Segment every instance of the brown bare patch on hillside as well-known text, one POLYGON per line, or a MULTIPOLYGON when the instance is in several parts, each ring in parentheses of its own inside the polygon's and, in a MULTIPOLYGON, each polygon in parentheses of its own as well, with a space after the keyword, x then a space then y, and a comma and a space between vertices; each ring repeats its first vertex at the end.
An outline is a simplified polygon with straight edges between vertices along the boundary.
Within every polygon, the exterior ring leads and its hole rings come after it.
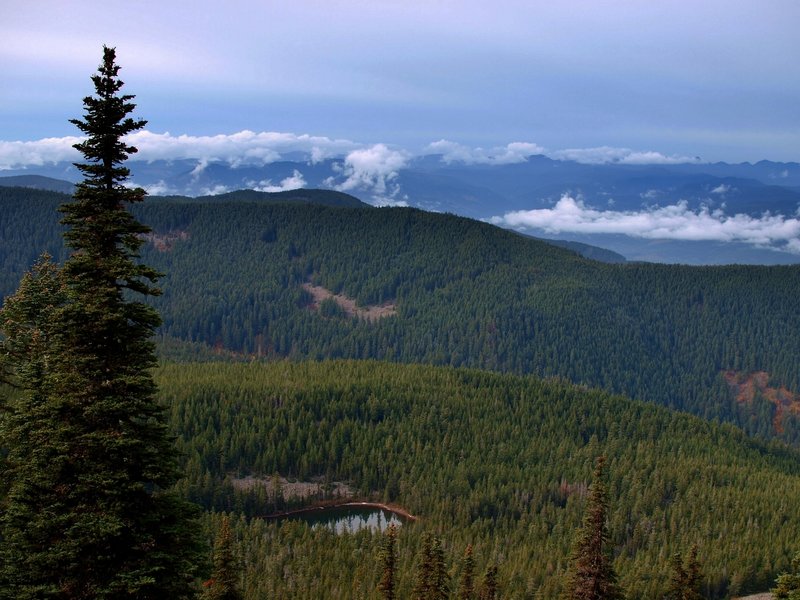
POLYGON ((176 230, 163 233, 151 232, 142 235, 141 237, 147 242, 153 245, 156 250, 160 252, 167 252, 171 251, 175 244, 179 241, 184 241, 189 239, 189 232, 185 230, 176 230))
POLYGON ((290 481, 286 478, 281 476, 265 477, 258 477, 249 476, 241 478, 231 478, 234 489, 247 491, 260 487, 265 489, 268 497, 274 500, 277 493, 286 500, 304 500, 314 497, 321 497, 324 491, 327 496, 331 498, 347 499, 355 496, 355 490, 346 483, 338 481, 332 482, 326 486, 322 477, 316 477, 308 481, 290 481))
POLYGON ((783 433, 783 420, 786 414, 800 415, 800 394, 792 392, 785 387, 770 387, 769 382, 769 373, 762 371, 750 373, 745 373, 734 371, 726 371, 723 375, 734 395, 736 401, 742 404, 752 404, 758 395, 774 405, 775 409, 773 420, 773 426, 777 434, 783 433))
POLYGON ((309 306, 310 310, 318 311, 320 303, 328 298, 332 298, 344 311, 347 315, 373 322, 386 317, 397 315, 397 308, 395 303, 391 302, 387 302, 380 305, 374 305, 363 307, 357 306, 355 300, 343 294, 334 294, 329 290, 321 286, 317 286, 309 282, 302 284, 303 289, 310 293, 314 301, 309 306))

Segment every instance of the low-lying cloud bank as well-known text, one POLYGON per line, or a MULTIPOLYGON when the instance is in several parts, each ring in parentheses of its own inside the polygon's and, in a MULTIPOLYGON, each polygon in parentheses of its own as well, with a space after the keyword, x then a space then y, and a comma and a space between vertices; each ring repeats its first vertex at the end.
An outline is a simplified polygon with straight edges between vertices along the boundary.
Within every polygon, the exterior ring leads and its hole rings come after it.
MULTIPOLYGON (((144 130, 127 136, 127 141, 139 149, 134 159, 147 161, 192 159, 205 163, 220 161, 235 166, 271 163, 280 160, 290 153, 299 152, 307 155, 309 163, 316 164, 326 159, 346 157, 351 163, 360 160, 358 153, 375 154, 390 149, 388 144, 365 144, 350 140, 283 132, 255 132, 247 130, 234 133, 206 136, 175 135, 144 130)), ((441 138, 422 149, 422 154, 439 154, 444 163, 483 164, 503 165, 523 162, 530 156, 543 154, 558 160, 568 160, 591 164, 611 163, 628 164, 674 164, 700 161, 699 159, 682 156, 669 156, 653 151, 640 152, 624 148, 601 147, 550 151, 534 143, 520 141, 490 148, 472 147, 441 138)), ((59 138, 48 138, 32 141, 0 141, 0 171, 77 160, 81 157, 72 146, 83 139, 75 135, 59 138)), ((395 164, 403 164, 414 155, 406 150, 394 149, 396 155, 395 164)))
POLYGON ((721 210, 713 210, 707 207, 696 211, 690 210, 685 202, 667 206, 650 208, 639 211, 622 211, 600 210, 587 206, 579 199, 564 195, 552 208, 509 212, 502 216, 495 216, 488 220, 494 224, 520 230, 541 230, 549 234, 571 233, 594 234, 621 234, 639 238, 702 241, 744 242, 755 246, 782 250, 800 255, 800 218, 792 218, 766 213, 758 218, 743 214, 727 215, 721 210))
MULTIPOLYGON (((173 135, 168 132, 156 133, 145 130, 130 135, 125 139, 139 150, 132 158, 147 161, 193 159, 205 164, 215 161, 227 162, 233 167, 246 164, 266 164, 279 160, 288 153, 299 152, 307 154, 311 163, 319 162, 327 158, 344 155, 363 146, 352 141, 305 134, 241 131, 236 133, 207 136, 173 135)), ((59 138, 49 138, 33 141, 0 141, 0 170, 14 169, 80 159, 80 155, 72 146, 84 139, 74 136, 59 138)))
POLYGON ((448 164, 458 162, 466 164, 510 164, 523 162, 530 156, 544 154, 546 149, 536 144, 525 142, 513 142, 506 145, 485 149, 481 147, 474 148, 447 140, 442 139, 428 145, 423 152, 427 154, 441 155, 442 161, 448 164))

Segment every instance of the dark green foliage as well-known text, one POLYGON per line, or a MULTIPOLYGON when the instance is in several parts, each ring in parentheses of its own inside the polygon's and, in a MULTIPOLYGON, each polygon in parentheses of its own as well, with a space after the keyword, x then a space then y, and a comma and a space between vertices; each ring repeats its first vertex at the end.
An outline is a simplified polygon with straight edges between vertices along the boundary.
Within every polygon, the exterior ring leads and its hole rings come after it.
POLYGON ((321 316, 329 318, 345 317, 346 313, 336 301, 335 299, 329 297, 321 301, 319 307, 319 312, 321 316))
POLYGON ((458 600, 475 600, 474 568, 475 568, 472 545, 468 544, 461 562, 461 571, 459 579, 459 583, 457 593, 458 600))
POLYGON ((426 532, 423 537, 422 547, 418 561, 415 584, 412 593, 413 600, 447 600, 449 593, 449 580, 441 538, 426 532))
MULTIPOLYGON (((331 190, 313 189, 299 189, 276 192, 263 192, 252 190, 239 190, 219 195, 198 197, 196 201, 215 203, 246 202, 306 204, 311 203, 328 206, 358 208, 371 208, 371 206, 346 193, 331 190)), ((174 201, 184 201, 187 199, 180 197, 174 197, 174 201)))
POLYGON ((77 146, 88 162, 77 166, 86 178, 76 188, 73 202, 63 207, 66 238, 73 251, 60 274, 43 262, 23 284, 4 321, 10 369, 20 383, 21 406, 29 405, 34 413, 25 416, 17 407, 3 426, 2 447, 9 449, 11 477, 3 518, 3 582, 1 594, 10 598, 187 598, 194 594, 194 576, 201 555, 194 507, 168 490, 178 477, 177 455, 165 425, 163 410, 155 400, 156 388, 149 369, 155 365, 154 347, 149 338, 160 322, 157 312, 142 302, 128 299, 128 293, 155 294, 156 271, 135 261, 145 228, 126 209, 126 204, 143 200, 143 190, 124 187, 128 172, 121 164, 134 150, 121 139, 145 124, 126 116, 133 110, 132 96, 121 95, 114 50, 106 48, 98 74, 92 78, 96 95, 84 99, 85 119, 73 121, 88 138, 77 146), (29 443, 20 444, 22 436, 35 434, 29 443), (13 354, 19 346, 27 352, 13 354))
POLYGON ((212 578, 205 583, 206 588, 203 595, 203 600, 242 600, 242 595, 238 585, 241 576, 239 563, 235 553, 235 544, 231 530, 230 520, 229 516, 223 516, 214 546, 212 578))
MULTIPOLYGON (((158 237, 174 236, 168 244, 148 243, 140 249, 147 263, 167 273, 162 281, 163 295, 151 300, 165 319, 160 331, 170 356, 182 359, 216 357, 369 358, 471 367, 560 377, 687 411, 706 418, 733 421, 751 433, 800 441, 798 418, 783 410, 783 433, 774 429, 776 406, 764 399, 748 404, 735 402, 721 372, 767 370, 774 385, 800 393, 800 338, 791 333, 800 329, 800 267, 694 267, 643 264, 609 265, 592 262, 550 245, 471 220, 409 209, 348 208, 214 200, 156 199, 134 209, 140 220, 152 224, 158 237), (398 315, 372 322, 361 319, 328 318, 308 308, 310 298, 301 286, 310 279, 336 293, 345 293, 363 306, 396 300, 398 315)), ((58 258, 62 250, 51 242, 46 245, 37 229, 59 235, 55 223, 41 223, 41 202, 55 202, 42 191, 0 191, 0 227, 5 231, 0 248, 0 265, 10 277, 0 278, 0 294, 11 292, 10 286, 44 248, 58 258)))
POLYGON ((697 545, 693 545, 688 556, 684 562, 680 553, 676 553, 673 557, 671 561, 673 573, 670 581, 670 585, 666 595, 664 596, 665 600, 702 600, 703 596, 701 592, 701 588, 703 580, 701 565, 698 558, 698 550, 697 545))
MULTIPOLYGON (((349 481, 358 497, 382 499, 389 488, 391 500, 421 519, 400 529, 396 592, 399 598, 411 598, 424 531, 440 532, 446 549, 474 546, 477 574, 496 561, 503 597, 520 597, 534 589, 545 599, 560 596, 575 530, 580 526, 594 456, 608 455, 609 527, 619 581, 631 598, 661 598, 667 590, 670 576, 669 557, 698 542, 706 573, 703 588, 709 598, 723 598, 735 583, 743 592, 765 590, 784 569, 800 535, 800 521, 792 498, 800 497, 800 454, 779 445, 753 441, 731 426, 714 424, 658 407, 550 381, 467 370, 363 361, 281 362, 276 363, 165 365, 156 377, 186 460, 178 490, 209 508, 261 516, 272 511, 273 473, 305 482, 318 475, 328 481, 349 481), (249 475, 265 483, 248 491, 235 487, 237 480, 249 475)), ((381 571, 375 560, 382 535, 331 536, 296 522, 279 525, 254 519, 241 533, 243 555, 247 557, 245 598, 278 597, 340 599, 376 596, 381 571)), ((304 501, 286 495, 284 508, 325 498, 324 492, 304 501)))
POLYGON ((397 563, 397 528, 393 523, 387 529, 384 535, 384 544, 381 551, 381 560, 382 572, 380 582, 378 588, 384 600, 395 600, 397 596, 395 591, 397 574, 396 575, 397 563))
POLYGON ((422 547, 418 559, 414 587, 412 592, 414 600, 429 600, 433 593, 432 589, 433 583, 434 561, 433 551, 434 537, 431 533, 427 533, 423 536, 422 547))
POLYGON ((614 568, 607 522, 609 509, 606 487, 604 481, 604 471, 605 457, 601 456, 597 459, 582 526, 575 543, 569 577, 563 596, 566 600, 616 600, 624 597, 617 583, 617 577, 614 568))
POLYGON ((776 599, 783 600, 800 600, 800 552, 793 558, 790 572, 782 573, 775 581, 776 587, 771 591, 776 599))
POLYGON ((486 570, 480 591, 480 600, 495 600, 499 597, 498 592, 499 587, 497 578, 498 570, 497 565, 492 564, 486 570))

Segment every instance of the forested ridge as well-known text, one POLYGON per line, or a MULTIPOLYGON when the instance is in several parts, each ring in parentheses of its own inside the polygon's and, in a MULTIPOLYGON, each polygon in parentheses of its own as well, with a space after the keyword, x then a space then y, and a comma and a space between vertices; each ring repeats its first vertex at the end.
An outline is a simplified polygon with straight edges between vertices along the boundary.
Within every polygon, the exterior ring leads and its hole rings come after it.
MULTIPOLYGON (((800 267, 689 267, 647 264, 610 265, 594 262, 548 244, 469 219, 402 208, 384 209, 297 204, 262 194, 262 200, 153 198, 134 209, 138 218, 152 226, 157 239, 143 249, 143 260, 165 273, 162 296, 153 301, 163 317, 161 348, 172 358, 222 357, 363 358, 472 367, 559 377, 717 419, 733 421, 751 433, 800 441, 796 415, 784 409, 776 428, 775 406, 759 394, 748 404, 737 403, 722 373, 766 371, 773 385, 800 392, 800 295, 800 267), (374 322, 308 310, 311 299, 301 285, 309 281, 354 298, 361 306, 395 302, 398 315, 374 322)), ((54 206, 65 199, 57 193, 9 188, 0 190, 2 294, 11 293, 19 277, 42 250, 63 258, 54 206)))
POLYGON ((617 572, 629 598, 661 598, 670 577, 670 557, 697 544, 705 568, 704 592, 708 598, 767 588, 795 550, 800 528, 795 499, 800 495, 800 455, 779 444, 757 442, 730 425, 720 425, 644 403, 559 382, 470 370, 364 361, 280 362, 265 364, 167 364, 155 376, 184 457, 186 475, 177 488, 207 508, 240 514, 233 524, 242 543, 248 598, 276 597, 377 598, 379 535, 364 533, 340 536, 296 522, 278 524, 243 517, 263 514, 276 508, 268 492, 275 472, 304 481, 314 476, 351 482, 360 497, 397 503, 420 517, 420 522, 400 528, 399 598, 410 597, 415 562, 424 531, 441 534, 452 567, 468 544, 474 544, 478 573, 496 561, 505 598, 521 598, 538 590, 542 598, 555 598, 563 584, 572 541, 585 506, 593 459, 600 454, 608 456, 609 528, 617 572), (267 485, 252 492, 234 491, 233 480, 247 476, 266 479, 267 485))

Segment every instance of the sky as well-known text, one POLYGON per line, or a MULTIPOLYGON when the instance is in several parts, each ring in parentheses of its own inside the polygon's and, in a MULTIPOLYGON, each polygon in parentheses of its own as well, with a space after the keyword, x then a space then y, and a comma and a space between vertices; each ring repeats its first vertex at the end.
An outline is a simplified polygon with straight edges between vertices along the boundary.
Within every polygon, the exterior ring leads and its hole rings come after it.
POLYGON ((317 157, 358 152, 383 153, 399 165, 410 156, 439 151, 454 160, 502 161, 528 152, 592 162, 615 160, 634 162, 800 160, 800 4, 795 0, 612 0, 513 1, 435 0, 149 1, 83 0, 79 2, 0 0, 0 169, 68 157, 77 131, 67 120, 82 115, 81 99, 92 91, 89 79, 99 64, 103 44, 116 47, 126 92, 136 94, 137 116, 147 119, 145 158, 197 155, 193 158, 268 161, 292 150, 315 152, 317 157))

